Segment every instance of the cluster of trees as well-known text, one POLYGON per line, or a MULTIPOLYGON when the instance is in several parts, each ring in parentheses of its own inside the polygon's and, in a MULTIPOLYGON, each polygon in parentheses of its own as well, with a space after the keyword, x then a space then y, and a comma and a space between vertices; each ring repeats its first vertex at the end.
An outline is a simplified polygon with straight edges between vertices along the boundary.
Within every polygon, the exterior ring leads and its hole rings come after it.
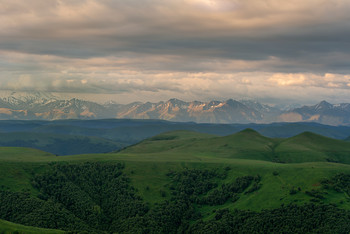
POLYGON ((322 185, 326 188, 331 188, 338 192, 344 192, 348 194, 350 197, 350 174, 339 173, 330 179, 326 179, 322 181, 322 185))
MULTIPOLYGON (((197 208, 202 205, 219 205, 239 199, 240 194, 253 192, 260 188, 261 176, 240 176, 230 183, 222 183, 230 169, 201 170, 197 169, 185 169, 181 171, 174 171, 167 173, 172 181, 169 186, 171 192, 167 200, 151 206, 143 201, 137 194, 137 190, 131 185, 130 178, 123 173, 124 164, 118 163, 96 163, 89 162, 75 164, 59 163, 51 163, 48 171, 33 176, 32 184, 39 192, 38 197, 33 197, 28 193, 17 193, 5 191, 0 191, 0 218, 14 222, 26 225, 80 232, 85 231, 93 233, 100 232, 151 233, 202 233, 213 232, 224 233, 283 232, 287 233, 304 232, 342 232, 346 233, 350 231, 350 212, 342 210, 332 206, 307 204, 303 206, 288 205, 274 210, 264 210, 260 212, 242 211, 217 210, 213 220, 201 221, 202 215, 197 208)), ((349 182, 347 174, 330 179, 329 184, 343 186, 349 182)))
POLYGON ((301 206, 293 205, 283 206, 277 209, 269 210, 264 210, 258 213, 250 211, 242 211, 236 210, 232 212, 226 209, 217 211, 215 216, 212 220, 206 221, 201 221, 189 227, 188 233, 312 233, 350 233, 350 212, 339 209, 331 205, 316 205, 311 203, 301 206))
POLYGON ((90 228, 87 223, 75 216, 61 204, 55 201, 50 199, 46 201, 35 197, 31 197, 28 193, 24 193, 4 191, 0 191, 0 218, 6 220, 30 226, 45 227, 54 229, 77 230, 86 230, 90 228))
POLYGON ((325 198, 323 195, 327 193, 319 190, 313 189, 309 191, 305 191, 305 195, 306 194, 314 198, 312 199, 311 200, 311 201, 316 202, 321 202, 319 201, 325 198))
POLYGON ((189 199, 193 203, 204 205, 221 205, 227 202, 230 198, 233 202, 239 199, 239 194, 246 190, 250 185, 251 187, 244 193, 250 193, 259 189, 261 185, 260 183, 261 177, 259 176, 244 176, 236 178, 236 180, 230 183, 224 183, 219 187, 216 181, 225 179, 230 168, 226 168, 224 171, 217 170, 211 170, 187 169, 179 172, 169 172, 167 176, 172 177, 173 183, 170 187, 173 196, 189 199))
POLYGON ((33 184, 41 193, 40 196, 43 199, 51 199, 61 204, 75 216, 89 224, 90 228, 109 231, 121 230, 121 224, 130 218, 137 216, 142 216, 148 211, 148 207, 144 203, 140 197, 136 194, 136 190, 130 184, 129 178, 122 173, 124 165, 119 163, 108 164, 108 163, 85 163, 81 164, 53 164, 50 171, 34 177, 33 184))
MULTIPOLYGON (((7 220, 28 225, 66 230, 85 231, 96 231, 146 233, 173 233, 181 230, 186 231, 189 227, 189 222, 197 220, 202 217, 199 211, 195 208, 195 204, 209 204, 207 198, 219 200, 209 192, 218 190, 222 194, 227 192, 236 193, 243 192, 256 177, 247 176, 238 178, 234 183, 222 185, 219 190, 217 182, 226 178, 228 170, 210 170, 188 169, 181 171, 167 173, 172 180, 170 188, 172 192, 168 200, 155 205, 151 208, 138 196, 135 188, 131 186, 129 178, 123 173, 124 165, 120 163, 96 163, 88 162, 79 164, 51 163, 49 169, 41 174, 34 175, 32 185, 41 193, 36 197, 30 197, 29 194, 5 192, 1 193, 0 201, 2 205, 0 213, 0 217, 7 220)), ((220 201, 212 204, 221 204, 227 201, 227 196, 220 196, 220 201)))
POLYGON ((129 231, 133 233, 170 233, 187 232, 190 226, 190 222, 198 221, 203 216, 194 206, 203 204, 214 205, 223 204, 234 194, 242 193, 254 181, 260 181, 260 176, 245 176, 237 178, 233 183, 223 184, 218 188, 218 182, 226 178, 229 168, 223 170, 216 169, 212 170, 186 169, 179 171, 172 171, 167 174, 172 180, 170 187, 171 193, 170 199, 157 205, 144 216, 134 220, 133 224, 129 226, 129 231), (219 191, 217 197, 215 191, 219 191))
POLYGON ((209 195, 205 197, 200 200, 201 205, 202 204, 213 205, 221 205, 225 203, 231 198, 231 201, 234 202, 238 200, 239 198, 239 194, 241 193, 249 187, 252 183, 254 180, 254 182, 253 186, 245 193, 250 193, 259 189, 261 185, 259 183, 262 177, 258 176, 242 176, 244 177, 239 177, 233 182, 232 183, 222 184, 220 188, 215 189, 208 194, 209 195))
POLYGON ((217 186, 217 183, 213 180, 218 177, 225 178, 227 173, 220 173, 216 170, 210 170, 190 169, 186 169, 180 172, 172 171, 167 174, 172 179, 173 183, 170 187, 172 191, 172 195, 175 196, 189 197, 193 200, 198 196, 206 193, 217 186))

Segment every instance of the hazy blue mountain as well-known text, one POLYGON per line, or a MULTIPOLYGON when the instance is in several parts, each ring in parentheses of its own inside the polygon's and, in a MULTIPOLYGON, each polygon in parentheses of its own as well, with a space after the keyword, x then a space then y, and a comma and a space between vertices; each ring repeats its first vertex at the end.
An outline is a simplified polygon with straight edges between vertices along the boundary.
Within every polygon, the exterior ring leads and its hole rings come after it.
POLYGON ((97 137, 85 136, 80 136, 66 135, 47 133, 25 132, 11 132, 9 133, 0 133, 0 146, 13 147, 26 147, 39 149, 48 152, 58 155, 71 155, 76 154, 99 153, 105 153, 113 151, 118 150, 124 147, 129 144, 121 143, 97 137))
POLYGON ((216 124, 185 122, 174 122, 162 120, 144 120, 122 119, 108 119, 86 120, 59 120, 49 121, 35 120, 31 121, 23 120, 0 120, 0 132, 4 133, 9 132, 26 132, 47 133, 69 135, 94 136, 121 142, 136 142, 163 132, 177 130, 187 130, 223 136, 235 133, 241 130, 248 128, 254 129, 263 135, 270 137, 290 137, 301 133, 307 131, 313 132, 321 135, 338 139, 346 139, 350 134, 350 127, 346 126, 332 126, 315 123, 299 122, 301 123, 283 123, 261 124, 216 124))
POLYGON ((323 101, 313 106, 305 106, 288 111, 280 115, 280 120, 285 121, 296 122, 307 121, 312 122, 316 122, 329 125, 350 125, 350 103, 335 104, 331 104, 325 101, 323 101))

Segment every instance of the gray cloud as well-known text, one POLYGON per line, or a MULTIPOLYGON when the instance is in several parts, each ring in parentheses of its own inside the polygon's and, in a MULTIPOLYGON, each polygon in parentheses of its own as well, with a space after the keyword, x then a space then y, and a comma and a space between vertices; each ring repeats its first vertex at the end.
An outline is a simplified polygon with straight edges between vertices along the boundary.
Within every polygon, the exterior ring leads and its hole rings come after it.
POLYGON ((203 99, 222 96, 244 96, 256 98, 263 97, 274 99, 278 95, 288 95, 287 99, 293 99, 293 93, 297 86, 306 93, 301 99, 316 99, 325 95, 333 100, 344 100, 349 93, 350 49, 347 42, 350 35, 350 2, 345 0, 335 0, 327 1, 311 0, 307 1, 297 0, 283 2, 276 0, 171 0, 167 1, 155 0, 69 0, 35 0, 31 1, 11 0, 0 0, 1 25, 0 30, 0 82, 2 88, 22 90, 40 89, 49 91, 66 92, 119 94, 130 93, 127 98, 131 100, 136 93, 144 92, 145 98, 150 96, 146 93, 163 93, 155 96, 162 97, 173 94, 181 97, 184 92, 190 98, 203 99))

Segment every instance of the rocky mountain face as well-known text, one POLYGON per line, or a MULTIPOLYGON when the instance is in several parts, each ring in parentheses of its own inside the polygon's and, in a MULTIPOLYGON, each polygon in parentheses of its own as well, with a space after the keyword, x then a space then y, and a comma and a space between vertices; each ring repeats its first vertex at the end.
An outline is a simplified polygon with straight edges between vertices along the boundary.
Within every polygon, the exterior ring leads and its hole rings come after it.
POLYGON ((106 118, 111 117, 111 114, 105 106, 96 103, 77 99, 63 100, 53 96, 52 96, 38 92, 28 95, 18 95, 15 93, 7 97, 2 97, 0 100, 0 119, 26 119, 30 120, 35 119, 43 119, 47 120, 62 119, 89 118, 106 118))
POLYGON ((155 119, 162 119, 176 121, 192 121, 200 123, 229 123, 238 122, 243 123, 263 121, 264 117, 262 113, 239 102, 231 99, 223 102, 216 101, 206 102, 192 101, 194 102, 186 102, 176 99, 170 99, 169 101, 156 103, 134 103, 123 107, 119 107, 119 111, 115 114, 117 118, 155 119))
POLYGON ((38 92, 31 95, 18 95, 14 94, 0 98, 0 119, 13 119, 30 120, 37 119, 44 120, 67 119, 89 119, 112 118, 145 119, 160 119, 173 121, 186 122, 191 121, 201 123, 260 123, 283 122, 316 122, 329 125, 350 125, 350 104, 346 103, 333 105, 325 101, 313 106, 305 106, 286 111, 257 102, 248 100, 240 101, 233 100, 202 102, 198 101, 186 102, 176 99, 171 99, 165 102, 151 103, 149 102, 145 103, 137 102, 124 105, 111 102, 104 104, 100 104, 93 102, 76 99, 63 100, 59 98, 38 92))

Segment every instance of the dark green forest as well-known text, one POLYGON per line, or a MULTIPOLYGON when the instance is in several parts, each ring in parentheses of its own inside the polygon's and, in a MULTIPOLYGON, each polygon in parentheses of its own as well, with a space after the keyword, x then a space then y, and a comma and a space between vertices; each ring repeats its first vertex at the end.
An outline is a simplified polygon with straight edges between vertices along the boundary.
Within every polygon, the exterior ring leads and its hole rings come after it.
MULTIPOLYGON (((155 204, 149 204, 140 197, 136 188, 131 185, 130 178, 125 172, 125 164, 116 162, 87 162, 78 164, 66 163, 50 163, 48 169, 38 174, 32 174, 32 186, 38 190, 36 198, 27 192, 0 191, 0 218, 6 220, 24 225, 78 232, 86 231, 90 233, 109 233, 113 232, 134 233, 247 233, 263 232, 304 233, 310 232, 343 233, 350 233, 350 212, 340 209, 333 205, 318 203, 307 203, 303 205, 283 205, 279 208, 259 212, 223 209, 214 210, 210 218, 205 220, 200 208, 204 206, 216 206, 237 201, 241 195, 256 192, 263 186, 260 175, 246 175, 237 177, 229 183, 224 182, 231 167, 211 169, 192 169, 170 170, 166 175, 171 181, 164 190, 159 191, 164 200, 155 204)), ((321 182, 323 187, 337 191, 350 193, 350 175, 340 174, 321 182)))

